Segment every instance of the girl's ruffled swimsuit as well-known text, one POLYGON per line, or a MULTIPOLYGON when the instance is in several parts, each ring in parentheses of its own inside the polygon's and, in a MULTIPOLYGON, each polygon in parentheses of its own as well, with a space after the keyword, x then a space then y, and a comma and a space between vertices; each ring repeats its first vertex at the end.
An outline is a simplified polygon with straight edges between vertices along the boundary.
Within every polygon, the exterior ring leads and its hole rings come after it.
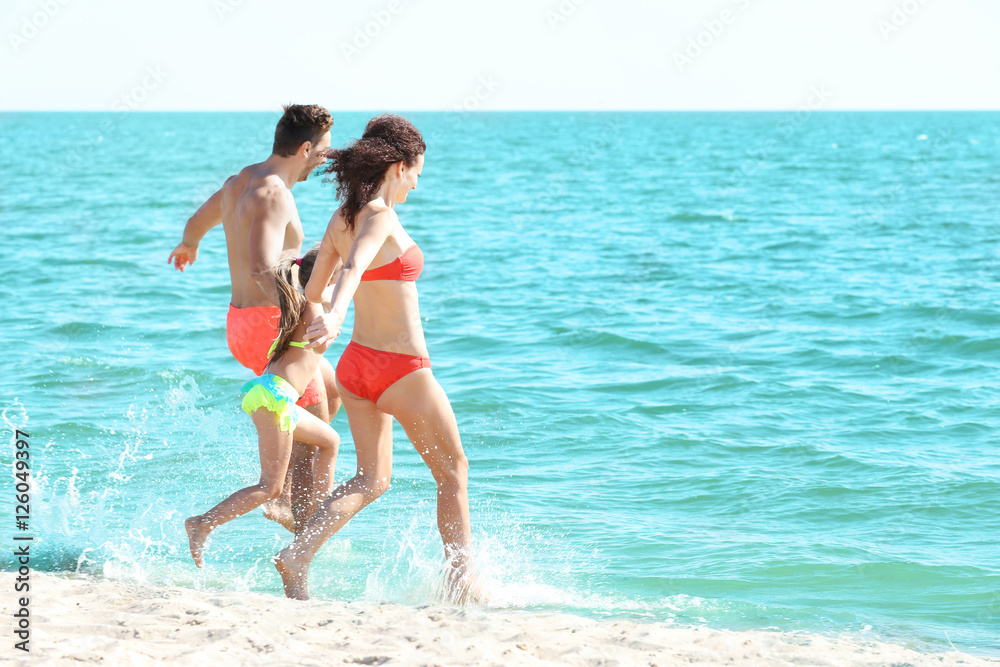
POLYGON ((299 418, 298 408, 295 404, 299 397, 293 386, 285 379, 274 374, 265 374, 250 381, 243 386, 242 391, 246 392, 242 402, 242 407, 250 416, 255 411, 261 408, 266 408, 277 416, 279 420, 279 428, 283 431, 292 432, 299 418))

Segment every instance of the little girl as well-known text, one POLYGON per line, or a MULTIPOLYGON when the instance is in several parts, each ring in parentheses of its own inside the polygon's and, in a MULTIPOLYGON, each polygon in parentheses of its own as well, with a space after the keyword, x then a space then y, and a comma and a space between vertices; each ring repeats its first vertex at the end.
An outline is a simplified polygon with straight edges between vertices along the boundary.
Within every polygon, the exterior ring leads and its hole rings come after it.
POLYGON ((217 527, 280 496, 294 440, 318 447, 313 496, 310 500, 310 508, 314 508, 331 493, 333 484, 333 469, 340 440, 335 430, 328 424, 295 404, 316 371, 321 352, 305 349, 304 335, 308 322, 301 322, 301 316, 307 301, 303 294, 293 286, 296 281, 303 289, 308 282, 319 248, 317 244, 300 260, 290 257, 283 258, 275 269, 275 277, 281 313, 278 336, 269 353, 269 363, 263 375, 245 384, 242 407, 251 417, 258 431, 261 474, 258 484, 238 490, 206 513, 188 518, 185 522, 191 553, 197 567, 203 567, 203 548, 208 535, 217 527), (297 282, 293 277, 297 264, 297 282))

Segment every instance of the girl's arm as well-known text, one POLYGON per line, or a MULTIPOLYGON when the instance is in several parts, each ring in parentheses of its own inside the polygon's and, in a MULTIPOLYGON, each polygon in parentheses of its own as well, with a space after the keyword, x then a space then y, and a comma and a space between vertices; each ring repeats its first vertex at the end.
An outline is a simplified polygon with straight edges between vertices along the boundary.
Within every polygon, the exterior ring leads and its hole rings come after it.
MULTIPOLYGON (((330 311, 313 319, 306 332, 306 338, 311 341, 306 347, 310 349, 321 346, 326 347, 338 336, 350 303, 361 281, 362 274, 371 263, 388 237, 398 224, 398 218, 393 210, 389 209, 371 216, 359 225, 353 244, 333 291, 330 311)), ((306 289, 306 297, 310 302, 303 317, 304 321, 310 321, 308 315, 316 311, 316 304, 322 297, 322 291, 332 274, 339 256, 336 252, 328 258, 323 255, 326 245, 333 246, 328 229, 321 246, 320 253, 306 289), (320 261, 326 262, 320 267, 320 261)))

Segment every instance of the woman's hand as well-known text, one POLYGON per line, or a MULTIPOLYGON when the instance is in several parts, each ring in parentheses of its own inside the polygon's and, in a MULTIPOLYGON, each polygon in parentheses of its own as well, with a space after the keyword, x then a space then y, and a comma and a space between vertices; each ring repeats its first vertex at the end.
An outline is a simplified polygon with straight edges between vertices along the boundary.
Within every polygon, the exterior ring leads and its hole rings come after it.
POLYGON ((303 313, 303 321, 311 321, 306 331, 305 337, 309 342, 305 347, 320 353, 324 353, 331 343, 339 336, 346 314, 335 311, 324 313, 321 305, 309 302, 303 313))

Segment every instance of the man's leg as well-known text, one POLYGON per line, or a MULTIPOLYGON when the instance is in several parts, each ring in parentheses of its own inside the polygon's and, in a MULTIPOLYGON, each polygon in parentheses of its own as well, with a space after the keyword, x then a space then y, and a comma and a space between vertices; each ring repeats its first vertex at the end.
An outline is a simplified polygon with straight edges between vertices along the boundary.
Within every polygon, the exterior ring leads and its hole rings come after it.
MULTIPOLYGON (((304 529, 314 511, 313 502, 314 469, 317 447, 296 441, 293 446, 291 472, 291 510, 296 534, 304 529)), ((318 368, 313 380, 315 384, 315 394, 308 394, 311 403, 302 407, 325 423, 330 421, 327 393, 320 370, 318 368)), ((331 469, 328 474, 332 477, 334 471, 331 469)))

